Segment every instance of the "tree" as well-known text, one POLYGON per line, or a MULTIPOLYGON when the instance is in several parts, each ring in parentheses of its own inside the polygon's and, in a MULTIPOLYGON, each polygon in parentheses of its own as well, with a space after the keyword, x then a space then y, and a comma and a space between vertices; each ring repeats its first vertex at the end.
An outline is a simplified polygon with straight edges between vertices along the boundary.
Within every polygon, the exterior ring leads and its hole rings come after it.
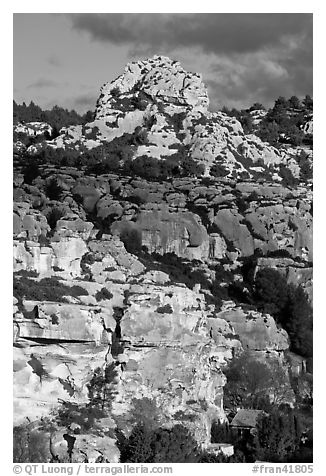
POLYGON ((256 449, 256 457, 260 460, 272 462, 287 462, 299 447, 301 434, 300 427, 297 417, 293 411, 287 413, 280 413, 279 411, 275 411, 268 415, 261 418, 257 425, 257 434, 255 439, 256 449))
POLYGON ((60 209, 62 208, 55 207, 50 209, 46 216, 47 221, 52 231, 55 230, 57 223, 65 214, 64 210, 60 209))
POLYGON ((296 96, 291 96, 291 97, 288 102, 289 106, 294 109, 300 109, 301 105, 301 103, 298 97, 296 96))
POLYGON ((288 333, 291 341, 291 349, 296 352, 305 357, 312 357, 313 353, 313 315, 312 308, 304 291, 301 286, 295 286, 291 283, 287 289, 288 299, 281 317, 281 323, 288 333))
POLYGON ((134 423, 136 422, 141 424, 152 430, 159 427, 160 415, 157 407, 156 400, 145 397, 139 399, 132 399, 132 408, 131 412, 132 416, 132 422, 134 423))
POLYGON ((33 162, 31 164, 26 166, 24 169, 24 183, 31 185, 34 179, 38 177, 38 175, 39 177, 41 172, 37 163, 33 162))
POLYGON ((283 402, 287 402, 289 397, 292 395, 286 371, 282 367, 277 360, 270 360, 265 363, 259 361, 252 357, 248 352, 244 352, 239 356, 233 359, 229 365, 225 370, 225 374, 227 378, 227 383, 224 388, 224 397, 225 405, 231 408, 243 407, 263 410, 269 412, 272 403, 277 405, 283 402))
POLYGON ((155 431, 152 446, 154 453, 153 463, 194 463, 198 461, 199 454, 198 450, 197 443, 187 428, 179 424, 169 429, 161 428, 155 431))
POLYGON ((287 281, 278 271, 270 268, 260 269, 256 274, 254 286, 255 288, 254 294, 256 302, 261 309, 276 316, 280 315, 280 311, 286 306, 288 296, 287 293, 287 281))
POLYGON ((251 106, 249 110, 251 111, 260 110, 265 110, 265 107, 260 103, 257 102, 255 103, 251 106))
POLYGON ((274 106, 274 110, 285 110, 288 106, 289 104, 285 97, 281 96, 275 101, 274 106))
POLYGON ((225 370, 225 374, 227 378, 227 383, 224 389, 224 395, 225 405, 230 408, 245 407, 253 408, 258 406, 257 405, 259 397, 263 397, 273 384, 272 379, 272 375, 268 366, 252 358, 248 352, 245 352, 238 357, 233 359, 229 365, 225 370))
POLYGON ((142 243, 142 239, 141 230, 140 230, 136 228, 130 228, 126 227, 121 231, 120 235, 120 239, 124 244, 126 249, 129 253, 133 253, 133 254, 141 251, 142 243))
POLYGON ((27 427, 23 425, 14 428, 13 433, 13 463, 46 463, 51 461, 51 455, 49 449, 49 434, 39 430, 31 430, 27 427))
POLYGON ((50 181, 49 181, 45 187, 45 193, 51 201, 52 200, 60 200, 61 195, 63 191, 63 189, 58 183, 57 179, 52 177, 50 181))
POLYGON ((118 439, 118 444, 120 451, 120 462, 123 463, 127 462, 136 463, 149 463, 153 462, 154 452, 152 446, 153 433, 147 426, 142 423, 138 423, 133 429, 129 437, 130 438, 122 438, 118 439))
POLYGON ((303 104, 305 108, 309 111, 312 111, 313 109, 313 100, 310 95, 306 95, 304 99, 303 100, 303 104))
POLYGON ((95 370, 92 378, 87 386, 88 390, 89 401, 91 406, 99 407, 102 411, 105 409, 109 410, 111 408, 112 400, 116 394, 115 385, 115 379, 117 375, 117 372, 115 368, 115 364, 111 363, 103 369, 99 367, 95 370))
POLYGON ((219 422, 213 422, 211 428, 211 442, 214 443, 232 443, 233 439, 231 431, 228 423, 225 422, 223 423, 219 422))

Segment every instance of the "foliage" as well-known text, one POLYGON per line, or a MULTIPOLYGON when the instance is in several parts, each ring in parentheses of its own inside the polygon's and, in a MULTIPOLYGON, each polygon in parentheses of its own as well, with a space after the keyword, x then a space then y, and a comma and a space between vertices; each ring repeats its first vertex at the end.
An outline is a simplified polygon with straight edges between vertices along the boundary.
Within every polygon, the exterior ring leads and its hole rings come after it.
POLYGON ((226 422, 216 422, 216 421, 212 423, 211 430, 211 442, 214 443, 232 443, 233 441, 233 436, 230 428, 228 423, 226 422))
POLYGON ((281 311, 286 305, 288 297, 287 292, 287 281, 278 271, 270 268, 259 269, 256 274, 255 279, 255 299, 261 309, 262 308, 265 312, 272 314, 276 317, 279 317, 281 311))
POLYGON ((287 283, 286 279, 276 270, 265 268, 257 272, 255 279, 255 288, 254 295, 257 305, 265 312, 270 312, 289 334, 291 345, 291 350, 306 357, 311 357, 313 350, 313 330, 312 309, 307 297, 302 287, 287 283))
POLYGON ((283 164, 280 165, 279 173, 282 179, 282 183, 287 187, 294 187, 298 185, 299 181, 293 175, 290 169, 283 164))
POLYGON ((140 424, 144 425, 151 430, 153 430, 159 427, 160 419, 160 413, 155 399, 153 399, 146 397, 139 399, 134 398, 132 401, 132 406, 131 410, 132 422, 134 424, 140 423, 140 424))
POLYGON ((156 310, 157 313, 164 314, 172 314, 173 312, 173 310, 170 304, 166 304, 166 305, 159 307, 156 310))
POLYGON ((226 168, 219 164, 215 164, 211 167, 210 171, 210 175, 214 176, 215 177, 223 177, 227 176, 229 172, 226 168))
POLYGON ((302 128, 313 109, 313 100, 308 94, 302 102, 294 95, 288 99, 284 97, 279 97, 275 102, 272 108, 269 109, 264 117, 258 123, 254 125, 250 112, 257 110, 262 110, 265 108, 259 102, 247 109, 238 110, 234 108, 230 110, 224 107, 222 111, 230 116, 239 120, 246 134, 253 133, 257 135, 263 140, 277 147, 283 144, 289 144, 293 146, 297 146, 303 143, 307 145, 312 145, 312 138, 308 134, 304 134, 302 128))
POLYGON ((103 368, 99 367, 95 369, 94 373, 90 381, 87 386, 88 390, 88 395, 90 403, 90 406, 99 407, 102 411, 111 409, 112 401, 117 392, 115 388, 114 382, 116 378, 117 374, 114 363, 112 363, 103 368))
POLYGON ((46 218, 49 225, 52 231, 55 230, 57 223, 65 214, 65 211, 58 207, 54 207, 49 210, 50 211, 46 214, 46 218))
POLYGON ((120 238, 122 242, 123 242, 126 249, 129 253, 137 253, 141 250, 142 244, 142 237, 141 230, 140 230, 136 228, 130 228, 126 227, 121 231, 120 236, 120 238))
POLYGON ((51 458, 51 455, 49 451, 49 434, 47 434, 41 430, 31 430, 27 427, 23 425, 14 427, 13 432, 13 463, 43 463, 50 462, 51 458))
POLYGON ((160 428, 153 429, 142 423, 138 423, 133 429, 129 438, 118 438, 118 444, 120 451, 120 462, 165 463, 163 462, 176 463, 184 463, 199 462, 201 452, 198 448, 195 440, 187 428, 182 425, 177 424, 170 429, 160 427, 160 428))
POLYGON ((110 93, 113 98, 114 96, 114 98, 119 96, 120 95, 120 91, 119 87, 115 87, 111 89, 110 93))
POLYGON ((38 178, 36 177, 40 176, 40 170, 38 165, 36 162, 32 162, 32 163, 25 166, 23 170, 24 178, 24 183, 30 185, 31 185, 35 178, 38 178))
POLYGON ((256 456, 258 460, 273 462, 287 462, 299 447, 301 434, 299 422, 294 412, 292 411, 283 414, 278 411, 273 411, 267 416, 263 416, 257 424, 257 435, 255 439, 256 449, 256 456))
MULTIPOLYGON (((93 120, 93 111, 88 111, 83 115, 79 115, 75 110, 68 111, 68 110, 58 106, 54 106, 51 110, 43 110, 31 101, 29 105, 24 103, 20 105, 13 101, 13 115, 14 123, 23 122, 23 123, 34 122, 45 122, 51 125, 55 130, 54 132, 58 131, 63 127, 67 127, 71 125, 84 124, 93 120)), ((52 134, 52 139, 56 134, 52 134)))
POLYGON ((120 462, 123 463, 127 462, 138 463, 148 463, 153 462, 154 452, 152 446, 153 434, 152 430, 142 423, 138 423, 133 429, 129 437, 124 440, 118 440, 118 445, 120 452, 120 462))
POLYGON ((69 428, 72 423, 79 425, 80 427, 79 431, 82 433, 86 433, 90 431, 97 432, 98 428, 98 421, 106 416, 105 412, 98 408, 89 404, 84 406, 79 405, 75 403, 63 401, 57 412, 55 416, 55 420, 59 425, 64 427, 69 428))
POLYGON ((267 364, 261 362, 252 357, 248 352, 244 352, 239 356, 233 359, 229 365, 225 370, 225 374, 227 378, 227 383, 224 388, 224 400, 227 407, 234 409, 238 407, 247 408, 259 409, 267 411, 270 409, 270 397, 274 403, 278 404, 288 397, 288 391, 287 378, 284 369, 275 361, 271 361, 267 364))
POLYGON ((45 189, 45 193, 50 200, 56 200, 56 201, 60 200, 61 195, 63 191, 63 189, 58 183, 57 179, 55 178, 51 178, 51 180, 46 184, 45 189))
POLYGON ((81 287, 76 285, 72 286, 65 286, 57 277, 44 278, 38 281, 21 276, 22 277, 14 276, 14 282, 13 286, 14 296, 21 301, 22 299, 40 301, 63 301, 65 296, 70 296, 77 297, 83 295, 88 295, 87 291, 81 287))
POLYGON ((95 297, 97 301, 98 302, 102 300, 108 300, 112 299, 113 295, 107 288, 103 287, 102 289, 96 292, 95 297))

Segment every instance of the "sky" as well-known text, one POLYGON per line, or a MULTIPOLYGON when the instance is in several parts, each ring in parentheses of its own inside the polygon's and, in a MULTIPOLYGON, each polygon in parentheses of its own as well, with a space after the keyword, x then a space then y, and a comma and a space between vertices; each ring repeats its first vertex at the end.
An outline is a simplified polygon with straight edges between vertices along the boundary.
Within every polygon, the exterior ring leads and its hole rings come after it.
POLYGON ((255 102, 260 102, 269 108, 278 96, 289 97, 293 95, 300 97, 313 93, 313 39, 312 14, 306 13, 178 13, 109 13, 105 14, 73 13, 15 13, 13 26, 14 38, 14 99, 19 103, 32 101, 44 108, 50 108, 56 104, 82 113, 89 109, 94 110, 100 87, 120 75, 128 62, 150 57, 155 54, 164 55, 176 60, 188 71, 201 73, 208 90, 211 110, 217 110, 223 106, 242 108, 248 107, 255 102))

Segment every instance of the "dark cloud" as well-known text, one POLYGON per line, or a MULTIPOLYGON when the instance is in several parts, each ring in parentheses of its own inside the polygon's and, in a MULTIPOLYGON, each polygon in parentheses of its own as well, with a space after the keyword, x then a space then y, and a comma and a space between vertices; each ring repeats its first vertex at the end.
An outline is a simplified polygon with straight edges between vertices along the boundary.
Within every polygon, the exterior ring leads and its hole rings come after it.
POLYGON ((204 51, 219 53, 242 53, 256 51, 262 48, 279 44, 284 36, 294 36, 302 34, 312 35, 312 14, 299 14, 294 13, 284 14, 271 13, 267 14, 223 14, 219 13, 213 14, 122 14, 73 14, 69 15, 74 28, 78 30, 88 32, 94 40, 117 44, 148 45, 155 49, 170 46, 201 46, 204 51))
POLYGON ((44 78, 41 78, 32 83, 27 86, 28 89, 39 89, 51 87, 58 87, 59 83, 53 80, 44 78))
POLYGON ((286 96, 312 94, 312 14, 289 13, 249 14, 217 14, 72 14, 68 15, 74 29, 88 33, 93 40, 127 46, 129 58, 136 60, 156 54, 167 55, 179 61, 188 70, 202 72, 204 80, 209 86, 212 109, 224 104, 228 106, 245 106, 258 100, 268 106, 280 95, 286 96), (205 59, 198 64, 197 58, 201 56, 205 59))

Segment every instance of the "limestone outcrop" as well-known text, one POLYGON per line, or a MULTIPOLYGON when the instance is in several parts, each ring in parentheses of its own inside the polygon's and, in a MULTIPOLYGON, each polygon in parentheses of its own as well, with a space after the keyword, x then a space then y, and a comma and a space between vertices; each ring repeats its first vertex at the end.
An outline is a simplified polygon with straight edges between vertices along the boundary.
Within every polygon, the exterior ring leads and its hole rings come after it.
MULTIPOLYGON (((288 373, 287 353, 290 345, 289 336, 270 315, 258 311, 253 301, 254 281, 249 286, 246 272, 253 275, 263 268, 277 269, 291 283, 302 286, 312 301, 312 188, 310 179, 304 180, 299 158, 303 150, 277 149, 253 135, 246 135, 239 121, 221 112, 208 112, 208 93, 200 75, 186 72, 179 63, 162 56, 130 63, 116 80, 102 87, 93 122, 61 129, 58 137, 33 144, 27 149, 19 142, 23 136, 52 134, 45 124, 19 124, 16 129, 13 224, 14 250, 14 424, 40 425, 49 421, 52 429, 42 427, 60 461, 84 462, 119 461, 115 430, 119 429, 128 435, 134 423, 133 414, 135 403, 156 405, 162 427, 180 423, 189 426, 202 447, 209 447, 212 421, 224 421, 223 388, 226 383, 225 368, 233 357, 246 350, 265 362, 271 354, 288 373), (41 150, 50 150, 59 162, 38 158, 41 150), (174 167, 168 178, 160 175, 159 170, 166 163, 174 167), (25 165, 26 153, 33 162, 32 175, 25 165), (146 174, 152 163, 146 159, 155 160, 154 175, 146 174), (288 170, 292 170, 295 183, 285 180, 288 170), (131 169, 135 161, 141 168, 131 169)), ((253 120, 258 121, 264 116, 255 112, 253 120)))

